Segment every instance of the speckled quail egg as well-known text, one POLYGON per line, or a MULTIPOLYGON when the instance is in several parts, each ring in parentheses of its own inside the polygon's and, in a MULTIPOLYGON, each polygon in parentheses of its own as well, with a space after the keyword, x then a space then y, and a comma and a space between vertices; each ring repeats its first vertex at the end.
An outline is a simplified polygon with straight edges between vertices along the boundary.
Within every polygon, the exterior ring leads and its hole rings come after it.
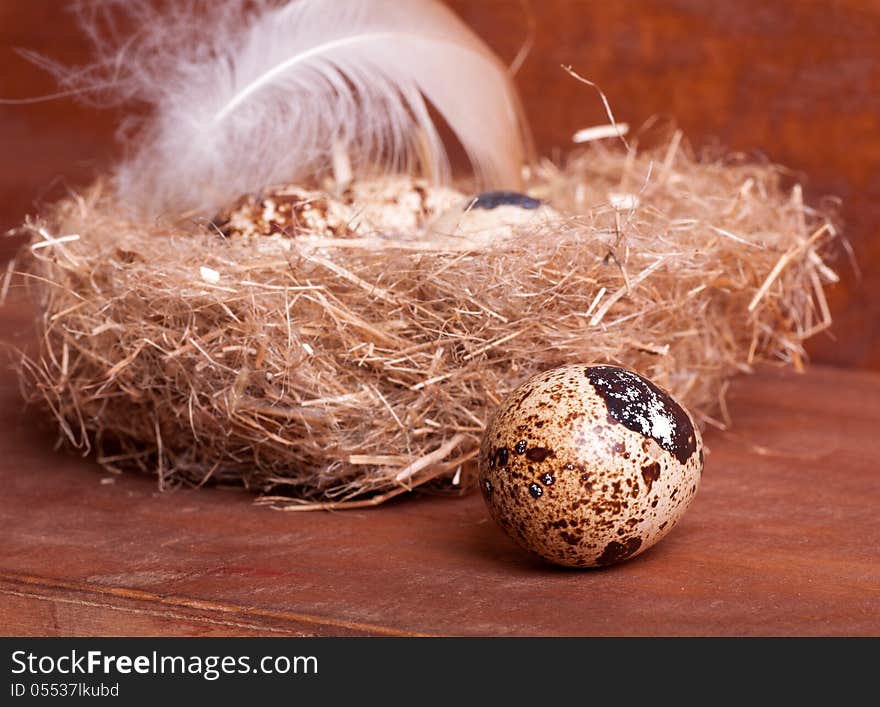
POLYGON ((263 194, 243 198, 228 211, 214 220, 218 228, 227 237, 243 236, 247 237, 276 235, 290 237, 305 234, 329 237, 344 237, 354 235, 350 224, 351 214, 349 208, 326 193, 294 185, 285 185, 266 190, 263 194))
POLYGON ((214 221, 226 237, 242 236, 282 236, 355 237, 369 235, 417 238, 425 224, 465 198, 459 191, 440 185, 433 185, 422 179, 399 175, 354 181, 339 195, 292 185, 279 186, 268 190, 259 195, 246 197, 214 221))
POLYGON ((516 228, 524 226, 541 226, 561 219, 560 214, 543 202, 525 194, 507 191, 485 192, 472 198, 459 201, 437 217, 429 226, 430 230, 439 235, 468 237, 474 240, 495 240, 501 238, 509 238, 516 228))
POLYGON ((496 412, 484 434, 479 460, 479 483, 492 516, 515 541, 553 563, 577 568, 614 564, 640 554, 662 539, 680 520, 697 493, 703 466, 702 438, 689 413, 666 392, 635 372, 611 365, 570 365, 537 375, 513 391, 496 412))
POLYGON ((401 175, 394 175, 384 177, 354 181, 341 196, 352 211, 351 220, 352 227, 359 232, 372 232, 380 235, 414 237, 420 234, 422 228, 435 217, 463 199, 462 193, 446 186, 433 184, 424 179, 401 175))

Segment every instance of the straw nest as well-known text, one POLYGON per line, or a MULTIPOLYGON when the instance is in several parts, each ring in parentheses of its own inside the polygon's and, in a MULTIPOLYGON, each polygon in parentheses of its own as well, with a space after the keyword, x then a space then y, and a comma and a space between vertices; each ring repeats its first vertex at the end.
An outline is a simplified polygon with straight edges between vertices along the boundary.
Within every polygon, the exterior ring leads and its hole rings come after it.
POLYGON ((687 404, 701 422, 725 426, 723 395, 728 377, 766 359, 802 365, 804 340, 831 324, 822 286, 836 277, 823 261, 836 234, 831 214, 805 207, 799 185, 782 187, 788 179, 777 166, 689 154, 678 134, 660 151, 639 153, 595 143, 559 167, 544 163, 531 174, 529 189, 563 215, 490 237, 440 235, 424 229, 404 237, 371 231, 337 234, 300 227, 298 234, 221 235, 216 223, 142 224, 128 222, 101 183, 26 224, 34 238, 18 263, 39 303, 41 345, 22 365, 25 393, 51 410, 70 446, 92 451, 108 470, 137 469, 158 475, 161 489, 177 484, 235 483, 260 492, 260 501, 291 509, 369 505, 430 482, 432 488, 467 489, 486 417, 513 388, 534 373, 571 362, 611 362, 639 370, 687 404))

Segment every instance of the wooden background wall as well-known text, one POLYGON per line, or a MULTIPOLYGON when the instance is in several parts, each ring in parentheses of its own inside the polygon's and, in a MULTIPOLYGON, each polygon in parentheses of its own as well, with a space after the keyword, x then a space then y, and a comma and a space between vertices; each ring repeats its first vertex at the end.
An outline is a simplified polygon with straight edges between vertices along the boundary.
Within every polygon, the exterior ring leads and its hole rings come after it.
MULTIPOLYGON (((863 273, 858 277, 842 258, 837 265, 844 279, 830 294, 836 322, 832 334, 813 341, 810 348, 815 361, 880 370, 880 125, 880 0, 529 0, 447 0, 506 59, 513 59, 533 24, 535 44, 517 79, 542 153, 565 148, 574 130, 606 120, 595 93, 572 80, 559 67, 568 63, 603 87, 619 119, 637 125, 654 115, 674 118, 695 146, 717 141, 735 150, 758 152, 799 172, 810 198, 833 195, 843 199, 846 229, 863 273)), ((28 106, 0 106, 0 232, 14 225, 40 201, 55 198, 66 184, 79 185, 106 166, 116 153, 112 135, 117 115, 81 107, 69 99, 28 106)), ((86 58, 87 46, 64 12, 65 0, 0 0, 0 98, 26 97, 53 92, 53 81, 14 53, 14 47, 30 48, 74 64, 86 58)), ((2 252, 8 256, 14 244, 7 241, 2 252)))

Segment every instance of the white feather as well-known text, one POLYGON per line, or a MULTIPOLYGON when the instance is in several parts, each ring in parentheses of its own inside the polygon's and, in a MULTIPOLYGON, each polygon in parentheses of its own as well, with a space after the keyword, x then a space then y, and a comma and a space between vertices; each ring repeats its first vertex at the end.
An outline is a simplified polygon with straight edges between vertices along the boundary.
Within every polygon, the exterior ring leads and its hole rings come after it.
POLYGON ((236 198, 275 183, 315 179, 331 168, 334 143, 343 146, 351 154, 356 171, 416 171, 441 181, 449 175, 446 152, 428 105, 444 119, 468 154, 478 176, 487 187, 517 187, 528 150, 528 132, 519 101, 506 68, 465 24, 437 0, 298 0, 281 4, 268 0, 176 1, 159 10, 150 0, 106 0, 85 17, 98 50, 98 62, 67 77, 67 84, 106 89, 117 100, 136 100, 147 104, 146 118, 129 137, 129 153, 116 172, 120 197, 143 214, 209 213, 236 198), (131 36, 118 29, 119 10, 135 28, 131 36))

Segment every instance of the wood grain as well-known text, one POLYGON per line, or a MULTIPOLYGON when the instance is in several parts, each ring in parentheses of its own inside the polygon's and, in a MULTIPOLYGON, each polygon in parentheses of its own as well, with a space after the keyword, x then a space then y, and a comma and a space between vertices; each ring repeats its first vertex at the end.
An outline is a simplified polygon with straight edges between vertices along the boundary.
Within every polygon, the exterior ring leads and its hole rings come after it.
MULTIPOLYGON (((832 334, 813 341, 810 348, 818 362, 880 369, 880 237, 880 130, 876 129, 880 106, 880 0, 799 0, 795 2, 756 0, 623 0, 606 2, 584 0, 448 0, 453 7, 508 60, 514 58, 528 32, 530 13, 534 27, 534 46, 517 79, 541 149, 545 154, 560 154, 576 129, 607 120, 595 93, 574 81, 559 68, 568 63, 603 87, 619 118, 637 126, 653 116, 676 119, 696 147, 715 142, 789 165, 814 201, 828 194, 842 198, 846 231, 861 264, 861 279, 842 256, 837 264, 845 281, 831 293, 836 323, 832 334)), ((67 99, 32 106, 0 106, 0 232, 17 224, 27 214, 105 169, 120 152, 111 139, 120 113, 95 111, 67 99)), ((52 80, 13 52, 15 47, 27 47, 73 65, 85 60, 88 47, 66 13, 64 0, 7 0, 0 5, 0 97, 30 97, 53 92, 52 80)), ((16 242, 5 241, 0 257, 10 255, 16 242)))
MULTIPOLYGON (((629 563, 599 571, 569 571, 550 567, 516 547, 489 520, 481 498, 410 498, 368 511, 329 513, 282 513, 255 506, 247 493, 216 488, 158 493, 152 477, 107 475, 92 461, 53 449, 55 438, 40 410, 22 411, 13 371, 0 371, 0 509, 5 538, 0 550, 0 635, 877 635, 880 631, 880 481, 876 459, 880 458, 880 375, 816 367, 803 376, 771 370, 735 382, 731 393, 732 433, 707 433, 707 466, 696 502, 675 531, 657 546, 629 563)), ((0 338, 22 340, 27 311, 8 307, 0 313, 0 338)))

